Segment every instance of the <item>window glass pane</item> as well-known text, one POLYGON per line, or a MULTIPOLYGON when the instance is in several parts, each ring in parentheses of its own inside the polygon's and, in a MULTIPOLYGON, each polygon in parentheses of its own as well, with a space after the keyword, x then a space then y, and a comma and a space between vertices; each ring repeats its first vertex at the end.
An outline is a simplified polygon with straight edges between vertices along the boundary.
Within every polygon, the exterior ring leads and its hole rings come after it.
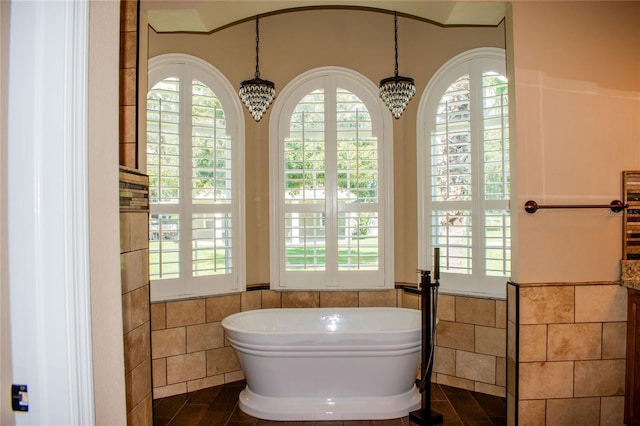
POLYGON ((346 90, 338 89, 337 94, 337 171, 338 203, 378 203, 378 151, 377 138, 373 136, 371 118, 363 102, 354 94, 346 90))
POLYGON ((151 214, 149 224, 149 255, 150 279, 155 279, 178 278, 180 271, 180 222, 178 214, 151 214))
POLYGON ((284 180, 285 204, 324 204, 325 200, 325 135, 324 90, 317 90, 304 97, 296 107, 290 119, 289 135, 284 141, 284 180))
POLYGON ((231 273, 232 269, 232 226, 230 214, 194 214, 192 217, 192 266, 193 276, 204 276, 209 275, 231 273))
POLYGON ((467 210, 460 210, 456 211, 432 211, 432 247, 441 247, 440 256, 441 271, 446 272, 468 274, 472 273, 472 228, 471 211, 467 210))
POLYGON ((379 264, 378 216, 376 212, 347 212, 338 214, 338 221, 339 225, 338 232, 339 236, 338 245, 338 266, 339 270, 378 270, 379 264))
POLYGON ((226 123, 224 111, 219 100, 209 87, 195 79, 192 84, 192 198, 194 204, 210 203, 227 204, 232 203, 232 176, 231 139, 226 130, 226 123))
POLYGON ((325 231, 325 215, 322 213, 287 213, 285 216, 285 269, 288 271, 302 270, 313 271, 325 270, 325 254, 326 250, 325 231))
POLYGON ((511 253, 510 226, 510 212, 507 210, 490 210, 485 212, 485 266, 486 274, 490 276, 510 276, 511 253))
POLYGON ((168 78, 158 83, 149 91, 147 99, 147 170, 150 185, 149 198, 151 203, 178 204, 180 195, 179 189, 180 171, 179 167, 180 151, 179 147, 180 143, 180 111, 179 98, 180 82, 178 78, 168 78))
POLYGON ((484 182, 485 200, 508 200, 510 191, 508 111, 507 86, 507 78, 494 72, 485 72, 482 79, 483 89, 483 115, 484 149, 484 182))
POLYGON ((437 109, 435 129, 431 135, 431 171, 432 201, 470 200, 472 195, 471 162, 471 128, 469 76, 465 75, 459 79, 448 88, 439 103, 437 109))

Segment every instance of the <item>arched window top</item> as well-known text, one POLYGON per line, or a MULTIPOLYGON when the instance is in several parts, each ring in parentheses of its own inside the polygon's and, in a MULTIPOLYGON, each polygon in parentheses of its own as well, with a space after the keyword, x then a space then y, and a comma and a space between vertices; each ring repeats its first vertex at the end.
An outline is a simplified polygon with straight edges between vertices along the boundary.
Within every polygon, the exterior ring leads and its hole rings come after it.
POLYGON ((373 130, 374 135, 381 136, 382 128, 391 129, 392 121, 386 108, 378 96, 378 87, 370 80, 361 74, 347 68, 333 67, 320 67, 306 72, 298 76, 288 83, 281 91, 274 103, 270 121, 271 132, 277 125, 281 125, 283 120, 287 120, 302 98, 319 89, 326 90, 330 88, 337 89, 342 89, 355 95, 372 116, 373 130), (273 120, 281 120, 277 123, 273 120))
POLYGON ((171 53, 155 56, 149 60, 148 83, 149 91, 156 83, 171 77, 180 76, 197 80, 210 88, 218 99, 226 112, 227 130, 243 138, 244 134, 244 123, 242 106, 235 89, 224 75, 215 67, 209 63, 197 57, 185 54, 171 53))

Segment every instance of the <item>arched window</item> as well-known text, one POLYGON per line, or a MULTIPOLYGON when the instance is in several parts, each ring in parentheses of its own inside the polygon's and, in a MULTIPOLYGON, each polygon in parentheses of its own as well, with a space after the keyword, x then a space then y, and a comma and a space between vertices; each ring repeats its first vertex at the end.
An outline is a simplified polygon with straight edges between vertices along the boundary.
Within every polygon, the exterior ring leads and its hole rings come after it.
POLYGON ((440 247, 441 286, 443 290, 463 294, 504 297, 506 280, 510 274, 511 258, 510 215, 510 175, 507 87, 504 50, 495 48, 481 48, 466 52, 452 59, 439 70, 427 86, 419 107, 417 145, 418 158, 419 223, 419 261, 427 269, 431 264, 431 252, 434 247, 440 247))
POLYGON ((391 117, 377 95, 377 87, 359 74, 342 68, 328 67, 310 71, 300 76, 285 87, 274 105, 270 121, 270 183, 272 203, 270 220, 271 240, 271 286, 276 289, 372 289, 393 288, 393 265, 392 168, 391 117))
POLYGON ((222 74, 209 64, 197 58, 186 55, 170 54, 152 58, 149 68, 149 91, 147 95, 147 172, 150 180, 149 267, 152 300, 162 300, 239 291, 245 288, 244 211, 244 141, 242 108, 233 88, 222 74))

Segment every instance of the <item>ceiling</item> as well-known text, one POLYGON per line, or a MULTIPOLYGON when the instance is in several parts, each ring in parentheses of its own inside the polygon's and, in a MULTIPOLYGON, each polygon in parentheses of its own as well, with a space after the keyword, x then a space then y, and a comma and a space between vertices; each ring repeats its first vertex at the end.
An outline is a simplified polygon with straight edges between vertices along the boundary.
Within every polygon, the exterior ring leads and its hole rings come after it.
POLYGON ((490 1, 469 1, 463 2, 448 0, 437 1, 417 0, 369 0, 336 0, 330 1, 312 0, 141 0, 142 11, 147 15, 150 26, 157 32, 212 32, 238 22, 253 18, 257 15, 280 13, 292 9, 319 7, 357 7, 390 11, 396 11, 400 14, 410 16, 444 25, 498 25, 505 15, 506 2, 490 1))

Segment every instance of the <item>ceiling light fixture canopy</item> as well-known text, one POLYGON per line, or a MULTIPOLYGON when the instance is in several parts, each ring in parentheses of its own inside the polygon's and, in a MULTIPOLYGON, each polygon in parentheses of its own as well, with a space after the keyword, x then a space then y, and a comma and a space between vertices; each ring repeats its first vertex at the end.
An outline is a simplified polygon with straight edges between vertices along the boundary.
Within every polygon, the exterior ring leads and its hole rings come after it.
POLYGON ((397 12, 394 12, 395 55, 395 73, 393 77, 386 78, 380 81, 379 94, 381 98, 393 114, 396 119, 400 118, 408 103, 416 91, 414 79, 409 77, 399 76, 398 71, 398 35, 397 12))
POLYGON ((256 16, 256 67, 254 79, 242 81, 240 85, 239 95, 243 103, 244 103, 255 120, 259 122, 273 101, 276 95, 275 86, 273 82, 266 80, 260 79, 259 62, 259 16, 256 16))

